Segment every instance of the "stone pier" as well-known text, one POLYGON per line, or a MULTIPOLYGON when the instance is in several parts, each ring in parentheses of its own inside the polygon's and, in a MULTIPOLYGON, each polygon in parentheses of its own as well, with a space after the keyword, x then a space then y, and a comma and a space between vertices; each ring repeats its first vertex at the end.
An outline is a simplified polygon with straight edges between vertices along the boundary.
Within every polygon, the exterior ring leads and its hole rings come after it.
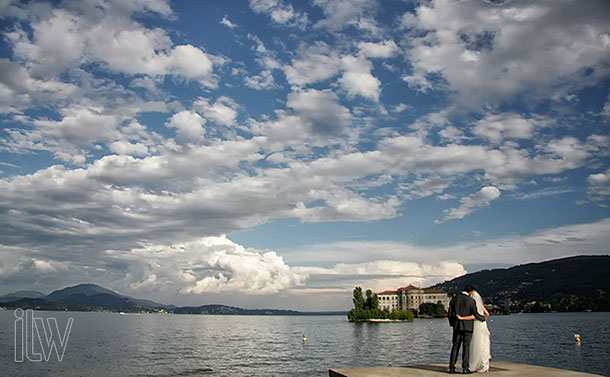
MULTIPOLYGON (((420 365, 397 367, 347 368, 329 369, 329 377, 433 377, 448 376, 448 369, 447 365, 434 364, 436 365, 420 365)), ((480 374, 476 373, 472 376, 507 377, 592 377, 601 375, 539 366, 530 365, 506 362, 492 362, 489 373, 485 374, 480 374)), ((458 366, 457 373, 461 375, 461 370, 458 366)))

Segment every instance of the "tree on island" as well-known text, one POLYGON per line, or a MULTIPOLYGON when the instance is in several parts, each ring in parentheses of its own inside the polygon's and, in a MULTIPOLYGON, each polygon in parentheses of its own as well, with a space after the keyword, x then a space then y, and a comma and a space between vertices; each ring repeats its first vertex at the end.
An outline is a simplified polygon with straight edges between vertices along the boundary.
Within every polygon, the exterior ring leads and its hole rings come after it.
POLYGON ((353 292, 353 298, 354 308, 357 310, 363 310, 365 306, 365 301, 362 292, 362 288, 360 287, 355 287, 354 291, 353 292))
POLYGON ((369 289, 366 290, 366 301, 362 294, 362 287, 355 287, 353 291, 353 297, 354 309, 351 309, 348 313, 348 321, 364 321, 372 319, 386 319, 412 321, 414 317, 413 312, 409 311, 394 310, 390 313, 386 310, 379 309, 379 300, 377 294, 375 294, 369 289))
POLYGON ((439 301, 436 303, 422 303, 419 308, 419 316, 430 316, 438 318, 443 317, 447 317, 447 313, 443 304, 439 301))
POLYGON ((377 294, 373 294, 371 290, 367 288, 366 294, 367 298, 366 299, 366 303, 365 308, 368 309, 377 309, 379 306, 379 302, 377 294))

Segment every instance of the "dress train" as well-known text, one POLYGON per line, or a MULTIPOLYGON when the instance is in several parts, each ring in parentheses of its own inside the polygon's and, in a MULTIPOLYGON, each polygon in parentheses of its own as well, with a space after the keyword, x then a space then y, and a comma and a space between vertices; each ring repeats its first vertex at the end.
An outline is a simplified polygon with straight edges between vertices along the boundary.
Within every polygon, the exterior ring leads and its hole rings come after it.
MULTIPOLYGON (((469 369, 474 372, 488 372, 489 368, 491 355, 490 350, 490 333, 487 326, 487 322, 475 320, 473 327, 473 334, 470 347, 469 369)), ((476 290, 472 296, 475 300, 477 305, 477 310, 482 316, 484 312, 483 305, 483 300, 476 290)))

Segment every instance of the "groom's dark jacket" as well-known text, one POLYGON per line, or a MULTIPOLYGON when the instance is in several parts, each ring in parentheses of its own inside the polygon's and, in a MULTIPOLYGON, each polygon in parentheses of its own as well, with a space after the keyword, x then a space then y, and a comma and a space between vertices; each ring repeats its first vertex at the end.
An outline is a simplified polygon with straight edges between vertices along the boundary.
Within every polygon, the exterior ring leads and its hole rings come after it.
POLYGON ((474 315, 477 320, 485 321, 485 317, 478 313, 475 300, 469 296, 463 293, 458 293, 451 299, 449 306, 448 317, 450 325, 455 330, 472 332, 474 320, 458 320, 456 315, 465 316, 474 315))

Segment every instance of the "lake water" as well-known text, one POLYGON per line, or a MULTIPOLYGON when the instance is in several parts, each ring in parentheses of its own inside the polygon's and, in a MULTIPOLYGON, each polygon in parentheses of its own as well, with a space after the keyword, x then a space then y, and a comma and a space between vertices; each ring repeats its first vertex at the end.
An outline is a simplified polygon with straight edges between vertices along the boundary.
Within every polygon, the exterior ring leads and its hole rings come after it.
MULTIPOLYGON (((13 311, 0 311, 0 376, 94 376, 301 376, 328 376, 328 369, 344 367, 394 366, 426 363, 446 363, 449 356, 451 332, 446 319, 423 319, 408 323, 349 323, 344 316, 238 316, 170 315, 63 312, 35 312, 36 317, 55 317, 62 335, 71 316, 73 323, 63 359, 60 363, 54 353, 48 362, 14 362, 15 315, 13 311), (302 343, 303 333, 308 342, 302 343)), ((554 313, 550 314, 528 314, 490 317, 488 322, 492 337, 492 360, 525 363, 583 371, 610 376, 610 313, 554 313), (573 338, 575 333, 581 334, 582 342, 579 346, 573 338)))

